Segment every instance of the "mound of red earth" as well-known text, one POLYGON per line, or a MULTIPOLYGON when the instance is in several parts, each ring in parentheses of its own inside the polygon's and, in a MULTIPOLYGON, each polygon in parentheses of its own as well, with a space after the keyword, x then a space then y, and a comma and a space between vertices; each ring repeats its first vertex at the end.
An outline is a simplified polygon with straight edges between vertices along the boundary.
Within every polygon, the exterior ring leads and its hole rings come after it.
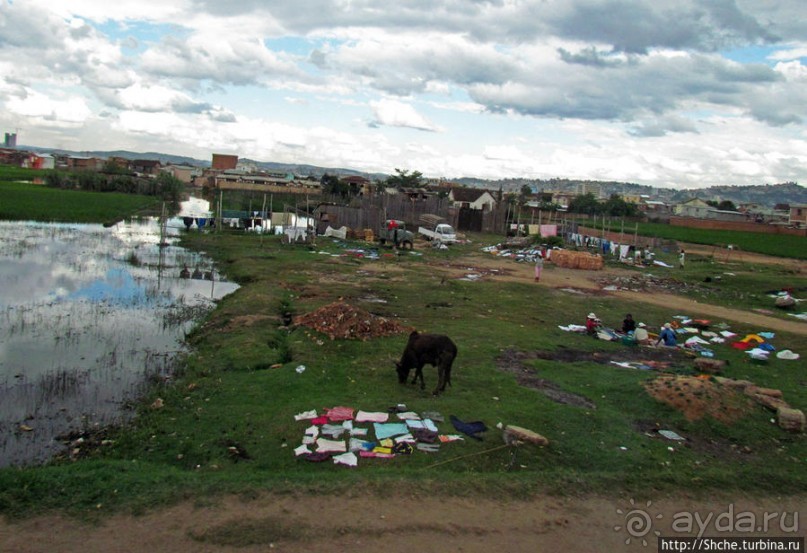
POLYGON ((397 322, 384 317, 378 316, 340 301, 326 305, 307 314, 296 317, 293 322, 297 326, 306 326, 326 335, 331 339, 356 339, 364 341, 373 338, 393 335, 411 331, 413 328, 404 326, 397 322))

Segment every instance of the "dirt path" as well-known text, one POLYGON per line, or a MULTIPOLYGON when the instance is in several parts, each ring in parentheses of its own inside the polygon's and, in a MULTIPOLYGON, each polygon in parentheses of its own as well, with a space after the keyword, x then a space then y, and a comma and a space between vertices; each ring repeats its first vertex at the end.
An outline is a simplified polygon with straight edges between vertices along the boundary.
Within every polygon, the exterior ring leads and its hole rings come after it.
MULTIPOLYGON (((629 276, 637 273, 626 269, 607 267, 601 271, 588 271, 562 268, 547 263, 538 284, 555 288, 569 288, 593 294, 620 297, 631 301, 642 302, 673 309, 686 315, 745 323, 764 329, 803 335, 807 335, 807 323, 795 319, 791 321, 744 310, 725 307, 701 302, 680 296, 655 292, 603 291, 601 285, 594 280, 605 277, 629 276)), ((534 280, 534 266, 529 263, 520 263, 490 255, 481 254, 470 257, 467 267, 484 268, 491 278, 506 280, 529 281, 534 280)), ((807 263, 790 260, 784 260, 798 270, 803 266, 807 273, 807 263)), ((768 260, 779 259, 767 257, 768 260)))
MULTIPOLYGON (((768 522, 768 532, 754 532, 752 536, 804 536, 803 522, 807 514, 807 497, 779 498, 713 498, 703 502, 683 496, 635 498, 569 497, 540 497, 527 501, 498 501, 487 498, 441 498, 428 496, 396 495, 381 497, 265 496, 250 500, 228 497, 202 508, 189 502, 141 516, 115 515, 95 525, 57 516, 40 517, 13 524, 0 521, 0 551, 19 553, 46 553, 69 552, 94 553, 135 552, 208 553, 309 552, 375 551, 391 553, 500 552, 511 553, 545 551, 597 552, 656 551, 656 533, 668 537, 685 535, 672 527, 672 520, 683 520, 684 513, 698 513, 703 521, 727 513, 753 512, 760 527, 765 513, 779 514, 768 522)), ((726 537, 711 525, 704 535, 726 537)))

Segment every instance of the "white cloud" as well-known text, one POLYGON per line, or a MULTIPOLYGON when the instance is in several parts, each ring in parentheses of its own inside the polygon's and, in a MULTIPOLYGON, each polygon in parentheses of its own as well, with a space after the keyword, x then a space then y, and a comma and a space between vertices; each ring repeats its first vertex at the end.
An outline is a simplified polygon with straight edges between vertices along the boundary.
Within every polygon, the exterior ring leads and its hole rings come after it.
POLYGON ((98 0, 0 0, 0 124, 23 128, 21 140, 80 145, 85 150, 112 145, 185 152, 205 158, 225 146, 246 157, 352 167, 379 172, 402 166, 443 176, 573 176, 583 178, 638 179, 668 185, 767 179, 772 182, 807 179, 804 151, 807 79, 803 0, 760 2, 756 0, 540 0, 477 2, 440 0, 379 5, 371 0, 282 2, 278 0, 183 0, 102 2, 98 0), (742 51, 772 52, 763 62, 736 61, 742 51))
POLYGON ((15 115, 27 117, 39 124, 65 126, 74 126, 82 123, 91 117, 92 112, 83 98, 73 96, 62 98, 54 98, 33 90, 28 90, 24 96, 12 96, 5 103, 5 107, 15 115))
POLYGON ((420 114, 409 104, 394 100, 385 99, 370 103, 374 116, 373 124, 378 125, 397 127, 407 127, 415 129, 436 132, 439 128, 420 114))

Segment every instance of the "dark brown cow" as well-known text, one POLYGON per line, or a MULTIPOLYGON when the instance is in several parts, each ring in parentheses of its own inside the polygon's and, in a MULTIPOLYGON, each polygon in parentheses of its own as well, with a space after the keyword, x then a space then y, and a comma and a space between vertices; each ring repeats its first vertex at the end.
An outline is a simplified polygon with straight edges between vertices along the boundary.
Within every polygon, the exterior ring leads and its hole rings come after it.
POLYGON ((416 369, 412 384, 416 383, 419 377, 421 384, 421 389, 425 389, 425 384, 422 369, 425 364, 430 364, 438 369, 438 384, 433 393, 436 395, 445 390, 446 384, 450 383, 452 365, 457 353, 457 347, 451 339, 444 335, 432 334, 421 334, 415 331, 410 334, 407 344, 400 361, 395 364, 400 383, 406 383, 411 370, 416 369))

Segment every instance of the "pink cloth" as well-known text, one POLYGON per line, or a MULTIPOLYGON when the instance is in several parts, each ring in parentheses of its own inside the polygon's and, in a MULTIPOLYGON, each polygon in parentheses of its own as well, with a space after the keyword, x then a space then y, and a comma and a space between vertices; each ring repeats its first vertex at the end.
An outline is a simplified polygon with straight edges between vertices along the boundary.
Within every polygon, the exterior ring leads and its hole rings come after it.
POLYGON ((349 407, 338 406, 330 409, 326 408, 325 410, 325 414, 330 421, 344 421, 353 419, 354 409, 349 407))
POLYGON ((367 458, 382 458, 387 459, 395 457, 395 454, 389 453, 381 453, 370 451, 360 451, 359 453, 360 457, 367 458))

